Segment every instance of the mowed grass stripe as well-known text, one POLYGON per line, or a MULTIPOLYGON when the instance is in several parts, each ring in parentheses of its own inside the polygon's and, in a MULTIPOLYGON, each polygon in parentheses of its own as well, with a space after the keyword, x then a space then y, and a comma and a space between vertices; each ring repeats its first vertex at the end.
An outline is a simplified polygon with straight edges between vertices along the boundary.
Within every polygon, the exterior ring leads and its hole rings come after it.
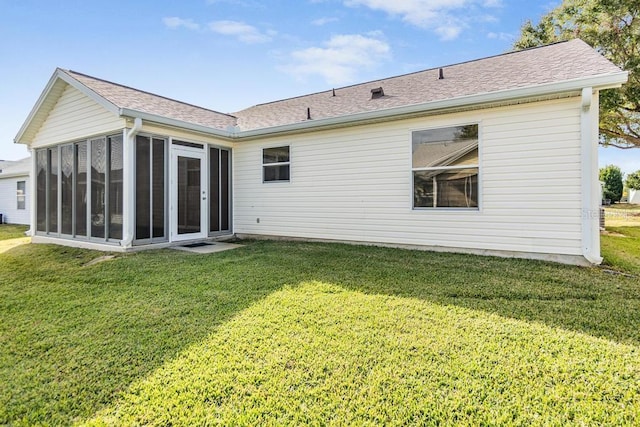
POLYGON ((478 311, 435 304, 415 299, 363 294, 329 284, 314 282, 281 290, 239 314, 214 333, 153 373, 150 377, 133 385, 118 402, 87 424, 165 425, 224 424, 274 425, 333 424, 405 425, 430 423, 486 425, 610 424, 615 425, 640 423, 640 364, 637 348, 547 326, 508 319, 478 311))
MULTIPOLYGON (((600 269, 571 267, 542 262, 333 244, 248 241, 243 249, 201 256, 170 250, 119 255, 111 261, 85 266, 92 260, 104 254, 52 245, 22 245, 0 254, 0 425, 67 425, 103 415, 117 424, 141 414, 126 410, 132 391, 166 371, 168 388, 174 377, 169 367, 237 322, 253 337, 246 345, 259 342, 256 355, 270 354, 276 360, 287 359, 288 372, 295 368, 322 378, 315 370, 330 354, 321 349, 333 349, 343 360, 349 382, 325 381, 311 389, 315 395, 328 394, 338 423, 349 419, 374 423, 383 418, 451 420, 443 418, 452 405, 447 402, 491 402, 476 390, 474 381, 488 384, 485 389, 506 388, 518 396, 518 385, 510 385, 498 369, 494 378, 483 368, 468 373, 465 352, 473 349, 486 356, 495 351, 502 358, 495 363, 510 367, 506 354, 500 354, 509 339, 529 350, 513 353, 525 361, 528 354, 536 354, 528 344, 530 333, 520 338, 509 322, 596 340, 595 355, 602 361, 602 375, 587 366, 559 362, 539 355, 528 365, 538 370, 559 390, 565 384, 581 384, 573 377, 582 375, 612 382, 612 398, 605 394, 610 422, 637 416, 637 408, 622 408, 616 402, 627 402, 619 390, 627 382, 637 388, 636 365, 622 364, 616 350, 622 343, 635 350, 640 345, 640 287, 637 279, 603 273, 600 269), (445 320, 458 325, 456 331, 464 336, 464 328, 477 331, 481 323, 505 323, 504 338, 472 341, 469 337, 452 350, 448 340, 429 341, 433 355, 420 366, 413 357, 428 347, 425 343, 408 352, 401 344, 397 350, 387 343, 384 348, 399 356, 390 363, 375 350, 382 345, 375 337, 422 342, 428 338, 412 335, 417 330, 429 330, 437 317, 423 313, 442 308, 453 312, 445 320), (258 337, 277 336, 297 325, 322 325, 300 346, 301 356, 286 342, 280 348, 265 347, 258 337), (390 411, 402 395, 403 401, 424 403, 425 390, 418 385, 438 366, 444 386, 436 391, 451 393, 433 401, 442 407, 403 406, 390 411), (352 401, 383 389, 395 390, 388 407, 375 399, 356 408, 359 415, 354 419, 352 401), (388 306, 398 305, 396 319, 417 318, 415 326, 407 320, 375 324, 379 312, 391 319, 388 306), (340 347, 358 349, 356 358, 340 353, 340 347), (373 377, 366 373, 385 369, 392 373, 373 377), (475 329, 455 318, 468 316, 475 329), (259 332, 250 332, 249 314, 259 332), (332 309, 327 315, 316 300, 332 309), (467 382, 455 382, 453 378, 469 378, 467 382), (328 354, 320 361, 314 355, 328 354)), ((284 398, 272 407, 289 408, 276 413, 283 422, 292 417, 325 417, 320 409, 309 412, 284 398)), ((251 378, 274 364, 263 366, 259 356, 244 362, 251 378)), ((249 406, 256 395, 229 393, 228 398, 249 406)), ((522 418, 530 411, 524 395, 521 406, 506 402, 522 418)), ((199 397, 181 402, 183 412, 200 405, 199 397)), ((598 400, 602 387, 575 399, 598 400)), ((535 396, 545 396, 546 384, 531 385, 535 396)), ((207 404, 231 408, 238 405, 209 398, 207 404)), ((258 395, 272 389, 255 384, 258 395)), ((599 420, 600 414, 587 412, 588 419, 599 420)), ((179 369, 192 372, 188 362, 179 369)))
POLYGON ((624 226, 620 227, 606 227, 610 234, 601 236, 601 241, 602 253, 605 265, 639 276, 640 276, 640 226, 624 226))

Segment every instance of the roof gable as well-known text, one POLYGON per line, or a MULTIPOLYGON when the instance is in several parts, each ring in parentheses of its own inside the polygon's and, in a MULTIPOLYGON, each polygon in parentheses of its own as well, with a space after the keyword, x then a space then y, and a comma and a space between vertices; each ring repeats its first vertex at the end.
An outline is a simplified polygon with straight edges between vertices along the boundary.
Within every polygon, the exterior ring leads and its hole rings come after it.
POLYGON ((236 125, 236 117, 182 102, 100 79, 76 72, 59 68, 55 71, 17 135, 14 141, 20 143, 31 143, 69 85, 73 87, 108 111, 117 117, 131 115, 135 117, 139 112, 162 119, 171 119, 178 123, 195 124, 207 128, 223 130, 236 125))
POLYGON ((138 112, 171 119, 187 123, 191 123, 215 129, 223 130, 230 126, 235 126, 237 119, 233 116, 158 95, 104 80, 69 70, 62 71, 99 96, 117 107, 120 115, 126 115, 128 111, 133 113, 138 112))
POLYGON ((103 98, 75 79, 65 73, 63 69, 56 69, 18 133, 14 140, 17 143, 30 143, 35 137, 65 91, 70 85, 88 97, 114 115, 118 116, 118 108, 107 100, 103 98))

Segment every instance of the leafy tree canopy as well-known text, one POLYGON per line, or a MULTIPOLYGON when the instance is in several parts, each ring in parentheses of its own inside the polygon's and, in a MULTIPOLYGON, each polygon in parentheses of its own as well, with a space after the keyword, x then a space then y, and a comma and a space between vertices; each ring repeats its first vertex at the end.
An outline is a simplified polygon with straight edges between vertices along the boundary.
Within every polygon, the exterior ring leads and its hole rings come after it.
POLYGON ((600 144, 626 148, 640 147, 640 0, 564 0, 562 4, 541 18, 537 26, 528 21, 522 26, 520 38, 513 46, 518 50, 576 38, 580 38, 595 48, 616 65, 629 72, 629 81, 621 88, 602 91, 600 98, 600 144))
POLYGON ((613 202, 618 202, 622 198, 623 190, 623 175, 619 167, 614 165, 608 165, 605 167, 600 169, 599 174, 599 180, 604 182, 603 195, 603 199, 609 199, 613 202))
POLYGON ((629 174, 628 173, 625 183, 628 189, 640 190, 640 170, 637 171, 633 173, 629 174))

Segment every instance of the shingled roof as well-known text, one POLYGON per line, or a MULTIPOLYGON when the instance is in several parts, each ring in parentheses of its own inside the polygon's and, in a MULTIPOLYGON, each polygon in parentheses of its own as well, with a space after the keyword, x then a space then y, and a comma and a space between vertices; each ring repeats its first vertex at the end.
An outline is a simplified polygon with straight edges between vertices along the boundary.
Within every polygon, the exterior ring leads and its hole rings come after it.
POLYGON ((313 120, 337 117, 377 110, 425 103, 473 95, 553 83, 620 72, 617 67, 580 39, 505 54, 350 86, 304 96, 257 105, 236 113, 239 128, 244 131, 290 124, 308 120, 308 113, 313 120), (373 100, 371 90, 382 87, 385 95, 373 100))
POLYGON ((29 142, 48 115, 66 84, 72 84, 94 98, 112 112, 124 117, 140 118, 179 127, 190 128, 228 138, 253 137, 295 129, 303 129, 364 120, 382 120, 409 114, 421 114, 426 111, 447 108, 466 108, 473 104, 480 105, 492 102, 509 102, 520 97, 537 97, 547 94, 579 91, 586 86, 600 88, 618 86, 627 80, 626 74, 580 39, 540 47, 368 82, 307 95, 253 106, 233 114, 226 114, 157 95, 69 70, 57 69, 34 109, 16 137, 16 142, 29 142), (371 92, 378 89, 376 96, 371 92))
POLYGON ((138 111, 181 121, 219 129, 225 129, 236 124, 236 118, 233 116, 150 93, 69 70, 61 70, 118 108, 138 111))
POLYGON ((27 157, 17 161, 6 161, 0 160, 0 178, 15 176, 24 176, 29 175, 31 167, 31 157, 27 157))

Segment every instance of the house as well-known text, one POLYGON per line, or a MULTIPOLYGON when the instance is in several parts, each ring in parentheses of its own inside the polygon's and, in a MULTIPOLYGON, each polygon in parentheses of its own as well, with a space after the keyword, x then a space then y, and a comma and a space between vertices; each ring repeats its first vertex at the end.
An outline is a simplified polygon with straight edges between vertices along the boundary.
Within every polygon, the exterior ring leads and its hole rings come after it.
POLYGON ((0 223, 21 224, 30 224, 30 199, 31 199, 29 174, 31 170, 31 158, 27 158, 17 161, 0 161, 0 216, 2 217, 0 223))
POLYGON ((631 204, 639 204, 640 206, 640 190, 630 189, 629 190, 628 203, 631 204))
POLYGON ((57 68, 14 141, 27 145, 33 154, 32 219, 33 241, 123 251, 146 247, 159 247, 210 238, 259 237, 338 241, 543 259, 579 264, 600 263, 598 221, 598 91, 623 85, 628 75, 580 40, 574 40, 258 105, 232 114, 223 114, 68 70, 57 68))

